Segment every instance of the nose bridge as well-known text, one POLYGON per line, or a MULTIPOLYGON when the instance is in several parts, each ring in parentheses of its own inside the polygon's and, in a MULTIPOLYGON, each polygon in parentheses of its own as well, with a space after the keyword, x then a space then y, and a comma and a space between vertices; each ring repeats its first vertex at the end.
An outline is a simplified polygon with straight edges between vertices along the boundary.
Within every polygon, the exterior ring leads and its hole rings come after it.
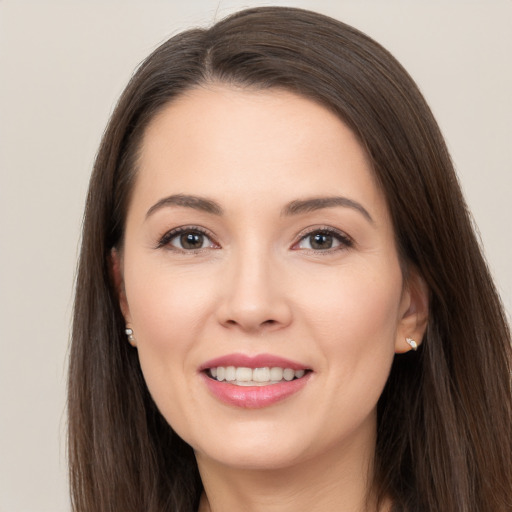
POLYGON ((254 241, 245 244, 233 253, 228 263, 229 267, 223 295, 224 299, 220 308, 220 321, 227 326, 237 326, 242 329, 249 331, 262 329, 279 328, 288 324, 291 319, 291 312, 287 297, 286 289, 283 285, 275 255, 271 249, 254 241))

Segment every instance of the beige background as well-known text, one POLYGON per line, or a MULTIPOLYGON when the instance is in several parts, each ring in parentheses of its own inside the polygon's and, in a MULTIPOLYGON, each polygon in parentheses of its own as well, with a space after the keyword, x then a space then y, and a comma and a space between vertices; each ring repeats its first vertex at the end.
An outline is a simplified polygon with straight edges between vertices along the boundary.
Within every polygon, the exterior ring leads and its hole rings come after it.
MULTIPOLYGON (((59 512, 68 510, 65 453, 65 372, 72 299, 72 289, 81 217, 88 178, 100 136, 114 103, 136 65, 161 41, 182 28, 207 24, 240 7, 274 3, 253 1, 185 1, 131 1, 105 2, 0 0, 0 435, 0 512, 59 512)), ((512 1, 491 0, 469 1, 313 1, 275 2, 315 9, 351 23, 371 35, 392 51, 412 74, 430 102, 444 132, 483 241, 490 264, 509 314, 512 310, 512 205, 512 153, 511 148, 512 92, 512 1)))

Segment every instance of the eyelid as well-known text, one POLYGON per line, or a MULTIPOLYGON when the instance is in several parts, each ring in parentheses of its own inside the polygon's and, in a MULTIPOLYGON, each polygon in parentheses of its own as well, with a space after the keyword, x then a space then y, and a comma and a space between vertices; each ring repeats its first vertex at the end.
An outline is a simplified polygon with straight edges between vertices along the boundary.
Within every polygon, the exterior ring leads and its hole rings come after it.
POLYGON ((214 247, 211 248, 220 248, 219 244, 215 241, 212 233, 201 226, 191 225, 187 225, 174 228, 167 231, 160 237, 155 248, 157 249, 162 248, 167 248, 179 252, 193 253, 201 251, 208 248, 192 249, 186 250, 171 246, 170 242, 175 238, 183 233, 194 232, 199 233, 208 238, 214 247))
MULTIPOLYGON (((354 240, 345 232, 331 226, 319 225, 308 227, 304 229, 296 236, 296 240, 291 247, 292 250, 302 250, 317 253, 328 253, 349 248, 354 245, 354 240), (321 250, 309 249, 300 249, 296 247, 301 241, 315 233, 319 233, 328 234, 334 237, 340 242, 340 246, 328 249, 321 250)), ((216 242, 213 234, 208 230, 200 226, 194 225, 186 225, 174 228, 167 231, 159 238, 155 248, 168 248, 173 251, 191 253, 202 251, 211 248, 220 248, 220 245, 216 242), (200 233, 209 239, 213 247, 184 250, 170 245, 171 241, 178 236, 188 232, 193 232, 200 233)))
POLYGON ((335 251, 344 250, 354 246, 354 240, 345 232, 331 226, 320 225, 318 226, 311 226, 301 231, 297 236, 295 241, 292 246, 292 250, 301 250, 313 252, 316 254, 327 253, 331 253, 335 251), (301 241, 315 233, 321 233, 330 235, 336 238, 340 242, 340 246, 328 249, 321 250, 309 249, 300 249, 296 247, 301 241))

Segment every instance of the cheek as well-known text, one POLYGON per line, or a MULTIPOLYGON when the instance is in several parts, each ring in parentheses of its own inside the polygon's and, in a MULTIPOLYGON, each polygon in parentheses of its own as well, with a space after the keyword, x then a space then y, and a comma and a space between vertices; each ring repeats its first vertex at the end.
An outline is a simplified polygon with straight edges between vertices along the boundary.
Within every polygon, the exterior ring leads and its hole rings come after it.
POLYGON ((190 272, 172 272, 163 265, 152 265, 145 267, 150 270, 143 273, 136 268, 132 274, 125 277, 127 298, 132 322, 137 333, 137 337, 143 345, 148 344, 159 350, 174 349, 186 343, 200 325, 206 311, 211 310, 212 294, 212 284, 190 272))
POLYGON ((372 286, 360 279, 354 280, 347 279, 339 286, 330 289, 331 301, 324 299, 318 303, 315 316, 309 316, 311 329, 316 329, 318 343, 325 356, 319 375, 322 381, 322 394, 315 399, 317 409, 325 412, 313 428, 323 429, 326 441, 338 439, 340 430, 349 439, 363 432, 371 432, 375 427, 377 404, 389 375, 394 353, 398 297, 389 286, 372 286))
POLYGON ((317 276, 312 286, 302 287, 301 298, 301 308, 308 319, 329 339, 335 340, 340 338, 351 343, 364 340, 365 345, 372 344, 374 339, 393 338, 397 327, 401 297, 402 277, 398 263, 385 265, 380 273, 378 266, 362 265, 352 271, 341 268, 337 275, 327 274, 324 278, 317 276))
POLYGON ((195 280, 174 275, 171 280, 164 271, 157 274, 131 282, 131 287, 127 288, 127 294, 134 331, 136 335, 139 360, 144 379, 151 395, 159 410, 176 432, 182 435, 194 430, 195 415, 185 413, 197 407, 196 402, 197 391, 193 386, 194 377, 197 371, 197 341, 205 322, 205 317, 211 309, 211 296, 208 289, 199 286, 195 280))
POLYGON ((188 274, 168 271, 155 265, 153 271, 142 274, 136 267, 132 274, 125 275, 126 291, 132 324, 137 342, 137 348, 142 371, 151 394, 157 404, 172 403, 179 399, 179 391, 186 383, 180 376, 195 373, 197 364, 196 343, 212 310, 213 290, 198 278, 188 274))
POLYGON ((301 295, 303 316, 312 339, 317 339, 320 347, 326 356, 324 370, 331 384, 325 388, 333 390, 333 395, 327 398, 332 401, 341 402, 338 410, 346 410, 352 406, 366 404, 364 408, 367 412, 375 406, 387 379, 394 355, 400 307, 402 280, 400 268, 398 264, 386 266, 386 272, 379 272, 373 267, 362 267, 356 272, 340 272, 337 279, 327 279, 321 284, 322 294, 316 286, 316 294, 311 287, 301 295), (344 392, 338 393, 341 388, 344 392))

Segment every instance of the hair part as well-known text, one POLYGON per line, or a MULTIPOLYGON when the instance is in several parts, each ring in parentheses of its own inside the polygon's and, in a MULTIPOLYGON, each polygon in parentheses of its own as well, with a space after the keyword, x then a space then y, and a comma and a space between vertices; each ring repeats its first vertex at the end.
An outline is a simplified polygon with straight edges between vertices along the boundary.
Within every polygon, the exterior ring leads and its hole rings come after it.
POLYGON ((387 201, 395 231, 399 253, 406 266, 414 266, 430 289, 430 320, 424 340, 417 353, 397 356, 378 406, 378 435, 375 462, 375 493, 379 498, 392 497, 395 511, 458 512, 504 512, 512 509, 511 372, 510 334, 505 315, 482 254, 443 138, 427 104, 412 79, 386 50, 358 30, 320 14, 292 8, 270 7, 240 11, 208 29, 187 30, 164 43, 140 66, 121 97, 107 127, 95 163, 87 199, 76 287, 68 388, 70 474, 73 508, 77 512, 196 511, 202 488, 192 448, 182 441, 160 415, 144 383, 136 352, 126 341, 118 297, 110 276, 109 262, 112 248, 122 246, 125 219, 136 175, 138 154, 146 126, 164 106, 190 89, 216 83, 263 90, 281 88, 309 98, 336 113, 356 134, 367 153, 387 201))

